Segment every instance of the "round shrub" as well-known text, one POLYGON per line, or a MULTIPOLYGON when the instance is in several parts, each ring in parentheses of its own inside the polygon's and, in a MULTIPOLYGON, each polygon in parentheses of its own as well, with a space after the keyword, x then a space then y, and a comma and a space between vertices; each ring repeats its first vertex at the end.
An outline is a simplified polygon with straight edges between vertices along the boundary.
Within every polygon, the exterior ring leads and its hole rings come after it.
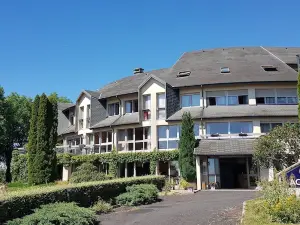
POLYGON ((100 199, 92 206, 92 210, 93 210, 97 213, 99 214, 104 213, 108 213, 112 211, 113 207, 112 205, 107 202, 103 201, 105 200, 100 199))
POLYGON ((150 204, 156 202, 158 199, 158 190, 156 186, 152 184, 138 184, 140 185, 136 185, 128 186, 126 189, 127 192, 120 195, 116 198, 116 202, 118 205, 137 206, 137 205, 150 204))
POLYGON ((10 221, 8 221, 7 225, 40 225, 44 224, 51 225, 51 224, 56 225, 93 225, 97 224, 95 212, 92 210, 87 208, 83 208, 78 206, 74 203, 55 203, 41 206, 41 208, 35 210, 33 214, 26 216, 21 219, 17 219, 10 221))
POLYGON ((86 162, 79 166, 75 172, 73 172, 70 178, 70 183, 77 183, 93 181, 100 181, 110 179, 110 177, 103 173, 98 172, 96 165, 95 167, 92 163, 86 162))

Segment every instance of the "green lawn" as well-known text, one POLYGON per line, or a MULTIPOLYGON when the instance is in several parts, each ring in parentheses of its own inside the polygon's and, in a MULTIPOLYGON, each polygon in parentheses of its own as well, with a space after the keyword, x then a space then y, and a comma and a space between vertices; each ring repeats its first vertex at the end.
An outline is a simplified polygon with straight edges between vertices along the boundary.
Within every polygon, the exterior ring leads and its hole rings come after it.
POLYGON ((247 201, 246 205, 245 214, 243 218, 243 221, 242 225, 283 225, 283 223, 276 223, 271 221, 271 218, 266 212, 262 205, 262 200, 260 199, 256 199, 248 201, 247 201))

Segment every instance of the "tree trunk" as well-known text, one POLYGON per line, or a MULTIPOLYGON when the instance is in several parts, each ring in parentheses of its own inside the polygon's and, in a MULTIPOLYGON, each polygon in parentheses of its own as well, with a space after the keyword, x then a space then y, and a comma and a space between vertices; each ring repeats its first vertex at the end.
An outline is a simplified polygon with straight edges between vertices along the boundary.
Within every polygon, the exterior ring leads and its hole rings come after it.
POLYGON ((7 148, 5 152, 6 169, 6 182, 11 182, 12 178, 11 173, 11 165, 12 153, 13 149, 11 148, 7 148))

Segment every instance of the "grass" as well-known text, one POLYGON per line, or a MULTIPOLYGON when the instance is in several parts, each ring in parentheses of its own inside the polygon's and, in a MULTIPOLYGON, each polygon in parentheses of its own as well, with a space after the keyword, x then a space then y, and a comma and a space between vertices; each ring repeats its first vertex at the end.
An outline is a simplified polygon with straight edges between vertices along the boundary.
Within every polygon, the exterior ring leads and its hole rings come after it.
MULTIPOLYGON (((252 200, 247 201, 245 210, 245 214, 243 218, 243 222, 242 225, 283 225, 283 223, 280 223, 272 222, 271 218, 266 211, 263 206, 262 199, 258 199, 260 198, 252 200)), ((296 224, 299 225, 300 225, 300 224, 296 224)))

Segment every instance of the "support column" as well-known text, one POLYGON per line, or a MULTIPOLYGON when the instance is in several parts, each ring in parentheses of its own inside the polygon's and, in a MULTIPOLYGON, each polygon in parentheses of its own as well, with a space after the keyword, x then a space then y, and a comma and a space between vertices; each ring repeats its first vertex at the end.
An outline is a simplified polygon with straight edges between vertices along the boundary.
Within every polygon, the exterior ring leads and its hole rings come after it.
POLYGON ((64 181, 68 181, 70 179, 71 173, 71 165, 67 166, 63 166, 63 169, 62 174, 63 172, 62 176, 62 180, 64 181))
POLYGON ((246 161, 246 165, 247 179, 247 184, 248 190, 250 188, 250 184, 249 169, 249 161, 247 156, 246 161))
POLYGON ((200 156, 196 156, 196 167, 197 183, 197 190, 201 190, 202 189, 201 184, 202 183, 201 176, 201 167, 200 160, 200 156))
POLYGON ((126 179, 128 175, 128 171, 127 173, 128 169, 128 165, 126 161, 125 164, 125 177, 126 179))
POLYGON ((133 171, 134 169, 133 173, 134 171, 133 176, 136 177, 136 162, 134 162, 133 167, 133 171))

